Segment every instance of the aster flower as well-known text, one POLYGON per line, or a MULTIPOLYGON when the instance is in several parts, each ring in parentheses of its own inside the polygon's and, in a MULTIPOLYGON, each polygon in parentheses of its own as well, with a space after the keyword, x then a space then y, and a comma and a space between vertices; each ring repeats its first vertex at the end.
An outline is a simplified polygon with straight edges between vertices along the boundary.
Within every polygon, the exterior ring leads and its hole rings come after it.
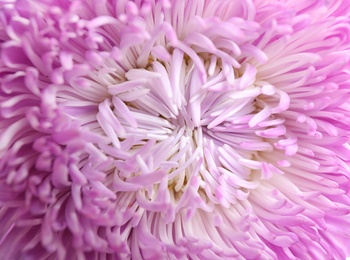
POLYGON ((349 3, 344 0, 281 0, 175 0, 73 0, 0 0, 0 221, 0 259, 343 259, 349 254, 350 232, 349 166, 350 82, 349 68, 350 48, 349 3))

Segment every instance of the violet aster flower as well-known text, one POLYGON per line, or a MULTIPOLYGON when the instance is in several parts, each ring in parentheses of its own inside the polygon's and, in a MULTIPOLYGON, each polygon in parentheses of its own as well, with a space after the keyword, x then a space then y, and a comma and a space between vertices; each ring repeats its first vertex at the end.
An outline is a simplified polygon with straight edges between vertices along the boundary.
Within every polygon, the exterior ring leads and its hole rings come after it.
POLYGON ((350 163, 349 137, 350 131, 350 18, 350 2, 345 0, 133 0, 0 0, 0 233, 0 259, 317 259, 343 259, 350 254, 350 163))

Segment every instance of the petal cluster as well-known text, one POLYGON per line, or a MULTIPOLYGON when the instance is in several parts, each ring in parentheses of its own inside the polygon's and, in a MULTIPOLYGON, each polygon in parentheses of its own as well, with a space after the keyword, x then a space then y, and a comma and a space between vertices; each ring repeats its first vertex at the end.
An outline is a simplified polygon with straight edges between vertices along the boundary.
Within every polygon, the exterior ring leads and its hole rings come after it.
POLYGON ((0 0, 0 259, 344 259, 349 256, 350 230, 350 163, 349 137, 350 131, 350 4, 345 0, 244 0, 240 1, 218 0, 0 0))

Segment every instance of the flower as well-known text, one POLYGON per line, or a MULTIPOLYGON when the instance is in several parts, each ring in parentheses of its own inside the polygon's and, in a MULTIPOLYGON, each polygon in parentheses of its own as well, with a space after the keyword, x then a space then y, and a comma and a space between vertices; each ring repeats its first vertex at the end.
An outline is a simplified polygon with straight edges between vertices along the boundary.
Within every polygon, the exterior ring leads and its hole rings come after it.
POLYGON ((350 206, 349 182, 350 86, 350 3, 344 0, 245 0, 239 1, 221 0, 0 0, 0 141, 0 259, 331 259, 343 259, 349 254, 350 206))

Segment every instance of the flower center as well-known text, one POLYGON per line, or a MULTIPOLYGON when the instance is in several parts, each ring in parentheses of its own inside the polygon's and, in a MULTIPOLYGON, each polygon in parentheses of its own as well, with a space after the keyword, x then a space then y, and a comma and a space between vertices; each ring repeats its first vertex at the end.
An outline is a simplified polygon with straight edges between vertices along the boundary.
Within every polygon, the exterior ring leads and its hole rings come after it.
MULTIPOLYGON (((128 187, 127 191, 154 203, 159 200, 174 201, 181 205, 183 198, 193 197, 205 202, 209 200, 217 204, 228 205, 247 198, 250 190, 258 186, 260 174, 251 174, 263 169, 271 173, 269 165, 263 165, 260 152, 273 151, 272 142, 264 141, 264 137, 271 137, 271 132, 265 133, 262 129, 271 127, 282 122, 273 120, 271 114, 280 112, 287 107, 282 101, 283 93, 276 90, 266 82, 257 80, 257 65, 267 59, 262 51, 254 48, 250 42, 243 43, 240 34, 248 36, 252 34, 243 28, 239 34, 223 35, 216 27, 224 26, 225 22, 218 20, 213 20, 204 27, 199 24, 184 34, 175 33, 165 22, 162 26, 149 29, 151 33, 146 37, 140 29, 141 44, 132 42, 120 43, 120 48, 113 57, 96 58, 96 71, 92 73, 88 83, 97 85, 89 97, 98 107, 96 121, 92 120, 96 111, 92 109, 84 127, 106 136, 108 144, 99 147, 102 152, 114 160, 113 189, 123 191, 128 187), (258 125, 271 117, 271 121, 262 126, 258 125), (193 195, 182 196, 187 192, 193 195), (237 43, 243 46, 241 51, 237 43)), ((240 20, 232 20, 232 28, 241 28, 240 20)))

